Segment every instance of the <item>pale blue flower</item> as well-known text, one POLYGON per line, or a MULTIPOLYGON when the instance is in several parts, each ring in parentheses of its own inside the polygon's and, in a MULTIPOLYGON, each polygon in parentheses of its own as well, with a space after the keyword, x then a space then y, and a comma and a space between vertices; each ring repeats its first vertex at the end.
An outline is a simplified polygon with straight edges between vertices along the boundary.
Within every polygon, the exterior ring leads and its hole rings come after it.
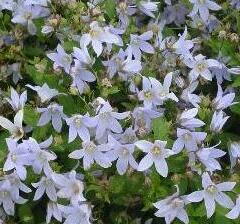
POLYGON ((185 60, 186 65, 190 68, 192 69, 189 74, 189 78, 190 82, 192 82, 198 79, 199 75, 200 76, 207 80, 211 81, 212 79, 212 75, 209 69, 211 67, 217 67, 221 68, 221 64, 216 60, 212 59, 206 59, 206 57, 200 54, 199 54, 193 58, 189 60, 185 60))
POLYGON ((207 214, 207 218, 209 218, 214 214, 215 210, 216 202, 223 207, 228 208, 232 208, 234 207, 234 203, 228 195, 223 192, 228 191, 232 191, 236 184, 235 182, 225 182, 217 184, 213 183, 207 171, 202 176, 202 187, 205 189, 198 191, 194 192, 189 195, 188 195, 186 199, 192 202, 199 202, 203 200, 204 200, 206 210, 207 214))
POLYGON ((235 98, 235 94, 234 92, 230 93, 223 92, 221 85, 218 85, 218 90, 216 98, 214 99, 212 104, 214 108, 214 109, 219 110, 223 110, 231 106, 232 105, 236 104, 238 102, 233 102, 234 98, 235 98))
POLYGON ((27 5, 23 3, 19 3, 14 9, 13 13, 13 17, 11 21, 14 23, 20 24, 27 27, 28 31, 31 35, 35 35, 37 31, 37 29, 34 23, 33 24, 33 19, 41 18, 49 16, 50 12, 47 8, 39 6, 40 5, 27 5))
POLYGON ((4 175, 3 180, 10 183, 10 186, 11 184, 9 191, 10 189, 12 197, 16 199, 19 198, 20 194, 20 190, 21 191, 25 193, 30 193, 32 190, 27 186, 23 183, 16 172, 15 170, 13 173, 12 171, 12 173, 8 175, 4 175))
POLYGON ((144 107, 137 107, 133 109, 132 115, 134 119, 134 130, 144 130, 147 132, 149 132, 151 129, 151 124, 153 119, 158 117, 162 116, 163 113, 155 110, 144 107))
POLYGON ((208 20, 209 16, 209 10, 217 11, 221 9, 221 6, 220 6, 216 3, 214 1, 208 0, 188 0, 193 4, 193 8, 189 16, 192 17, 198 13, 199 12, 201 18, 206 22, 208 20))
POLYGON ((212 117, 212 119, 210 125, 210 130, 213 132, 217 133, 221 132, 222 129, 224 125, 230 117, 231 116, 226 116, 226 114, 221 110, 219 111, 215 111, 212 117))
POLYGON ((172 81, 172 73, 168 73, 164 79, 164 81, 162 85, 157 79, 151 77, 147 78, 143 76, 143 90, 138 93, 138 96, 139 100, 144 101, 144 107, 150 108, 154 108, 155 106, 162 105, 165 101, 169 99, 173 100, 177 102, 178 100, 174 93, 170 92, 169 91, 170 86, 172 81))
POLYGON ((192 82, 182 91, 181 98, 183 100, 187 103, 191 103, 194 107, 199 108, 199 104, 201 101, 201 97, 199 95, 192 93, 197 89, 199 82, 197 81, 193 81, 195 82, 192 82))
POLYGON ((83 166, 85 170, 86 170, 90 169, 91 165, 95 162, 99 165, 104 168, 107 168, 111 166, 112 165, 110 159, 106 156, 105 152, 109 151, 111 148, 112 147, 108 144, 105 144, 97 145, 92 141, 86 141, 82 142, 82 149, 76 150, 69 154, 69 158, 76 159, 82 159, 83 157, 83 166))
POLYGON ((119 24, 121 28, 126 29, 128 27, 129 21, 129 16, 131 16, 136 13, 136 8, 129 4, 132 2, 128 0, 125 1, 122 1, 117 4, 117 8, 116 9, 119 19, 119 24))
POLYGON ((63 112, 63 107, 55 103, 54 103, 45 108, 37 108, 37 111, 42 114, 41 115, 40 118, 38 122, 38 126, 43 126, 50 122, 50 120, 52 124, 55 131, 60 132, 61 132, 62 126, 62 120, 66 118, 66 116, 63 112))
POLYGON ((12 11, 13 10, 16 3, 14 0, 1 0, 0 5, 0 11, 4 10, 5 9, 12 11))
POLYGON ((51 201, 57 201, 57 191, 55 185, 53 181, 50 177, 46 177, 44 176, 42 177, 41 177, 40 181, 36 183, 32 183, 32 186, 37 189, 36 190, 33 200, 38 200, 46 193, 48 197, 51 201))
POLYGON ((192 58, 192 55, 190 51, 194 46, 194 44, 192 40, 187 40, 187 26, 185 26, 185 29, 182 35, 179 34, 179 38, 172 46, 170 45, 172 49, 173 49, 176 54, 180 55, 184 58, 189 59, 187 58, 192 58))
POLYGON ((57 196, 61 198, 65 198, 70 200, 70 201, 73 205, 77 205, 80 202, 85 201, 85 199, 83 195, 84 187, 83 182, 77 179, 76 178, 76 173, 75 171, 71 171, 67 176, 67 174, 65 175, 54 173, 52 174, 52 178, 59 190, 57 193, 57 196))
POLYGON ((16 114, 14 118, 14 123, 13 123, 6 118, 1 116, 0 117, 0 126, 4 127, 3 128, 8 130, 11 135, 11 137, 17 140, 21 139, 24 135, 24 132, 22 124, 23 118, 23 110, 19 110, 16 114))
POLYGON ((158 9, 158 5, 157 7, 158 2, 151 2, 151 0, 140 0, 142 1, 137 1, 137 7, 140 11, 148 16, 152 17, 153 19, 155 16, 153 12, 156 12, 158 9))
POLYGON ((230 219, 237 219, 240 215, 240 196, 239 194, 236 200, 236 204, 229 213, 226 214, 226 217, 230 219))
POLYGON ((187 15, 188 11, 185 5, 184 5, 180 3, 178 4, 166 6, 163 13, 163 19, 165 20, 166 24, 170 24, 174 22, 177 26, 182 26, 180 25, 184 24, 186 15, 187 15))
POLYGON ((47 207, 47 211, 46 222, 47 224, 51 222, 51 218, 53 217, 60 222, 62 222, 62 213, 59 207, 60 205, 54 202, 50 201, 49 203, 48 201, 47 207))
POLYGON ((85 203, 81 203, 83 204, 80 204, 72 206, 63 206, 61 205, 59 206, 63 213, 66 219, 63 224, 91 224, 90 220, 91 214, 91 210, 89 205, 85 203))
POLYGON ((15 89, 11 87, 11 96, 10 98, 6 98, 6 99, 8 102, 12 107, 14 111, 18 111, 23 109, 27 100, 27 91, 25 91, 21 94, 18 94, 16 90, 15 89))
POLYGON ((198 112, 198 108, 194 108, 187 110, 183 111, 179 117, 178 116, 178 121, 179 125, 185 128, 190 130, 194 130, 196 128, 201 127, 206 124, 205 123, 199 119, 195 118, 198 112))
POLYGON ((116 164, 117 170, 120 175, 123 175, 127 170, 129 166, 130 165, 133 169, 137 169, 138 167, 138 165, 133 156, 135 145, 133 144, 123 144, 118 141, 115 139, 110 135, 108 137, 108 143, 110 144, 111 150, 106 153, 111 162, 117 160, 116 164))
POLYGON ((207 134, 208 133, 202 132, 193 132, 185 129, 177 128, 177 140, 174 142, 172 150, 176 153, 177 153, 181 152, 185 147, 187 151, 197 151, 199 143, 200 144, 206 138, 207 134))
POLYGON ((92 128, 96 126, 97 124, 95 119, 90 117, 86 114, 87 115, 75 115, 70 118, 68 118, 67 117, 66 122, 69 126, 69 138, 68 142, 72 142, 78 135, 82 140, 83 141, 90 141, 90 135, 89 128, 92 128))
POLYGON ((155 54, 153 53, 155 52, 153 47, 150 43, 146 42, 153 38, 153 33, 152 31, 148 31, 140 35, 132 34, 130 34, 130 38, 131 38, 128 48, 126 50, 128 53, 133 55, 135 59, 140 61, 141 59, 142 52, 143 52, 151 54, 155 54))
POLYGON ((168 173, 168 166, 166 160, 166 159, 175 153, 171 150, 165 148, 167 143, 166 141, 155 140, 154 144, 150 142, 145 140, 140 140, 136 142, 135 141, 135 146, 136 146, 140 149, 147 154, 140 162, 138 167, 138 171, 144 171, 148 169, 154 164, 157 171, 161 176, 166 177, 167 177, 168 173))
POLYGON ((121 44, 119 41, 118 36, 115 35, 111 33, 105 28, 101 27, 97 21, 93 21, 90 25, 90 29, 89 33, 85 34, 82 35, 80 42, 81 47, 84 48, 90 44, 90 42, 93 48, 93 49, 97 55, 98 58, 101 54, 103 50, 103 43, 117 44, 117 45, 121 44))
POLYGON ((27 5, 38 5, 46 7, 49 5, 47 4, 51 2, 51 0, 25 0, 24 4, 27 5))
POLYGON ((130 127, 126 129, 123 133, 119 134, 112 134, 116 140, 117 140, 121 143, 124 144, 128 144, 136 142, 138 139, 136 135, 136 130, 133 129, 133 127, 130 127))
POLYGON ((33 170, 36 174, 40 174, 42 171, 44 172, 46 176, 48 176, 53 172, 51 167, 50 166, 49 162, 55 160, 57 157, 54 153, 50 151, 45 149, 41 149, 40 145, 38 143, 35 139, 31 138, 29 138, 29 140, 24 141, 23 145, 30 151, 32 152, 32 162, 31 167, 32 165, 33 170))
POLYGON ((4 180, 0 181, 0 205, 2 205, 5 212, 9 215, 14 215, 14 204, 16 203, 20 204, 24 204, 27 200, 23 198, 20 196, 16 197, 11 190, 11 186, 12 186, 11 182, 7 180, 4 180))
POLYGON ((201 172, 202 171, 197 168, 199 167, 195 167, 196 163, 196 161, 198 161, 205 166, 206 171, 208 171, 212 172, 216 170, 220 170, 222 169, 220 164, 217 159, 221 158, 222 157, 227 153, 219 149, 215 148, 217 145, 216 146, 208 147, 202 147, 198 150, 194 152, 192 151, 189 155, 189 163, 190 165, 193 169, 194 170, 201 172))
POLYGON ((15 169, 16 173, 20 178, 20 179, 25 180, 27 176, 27 171, 25 166, 28 166, 32 164, 32 156, 28 150, 23 147, 20 147, 16 141, 17 140, 15 140, 8 138, 7 137, 6 141, 8 148, 9 153, 3 167, 3 171, 9 171, 15 169))
POLYGON ((103 61, 104 66, 108 67, 107 68, 107 72, 109 76, 111 79, 117 74, 123 79, 121 80, 126 80, 130 77, 140 72, 142 68, 141 61, 134 59, 133 59, 128 55, 121 49, 120 49, 118 53, 119 54, 113 55, 113 56, 110 60, 106 61, 103 61))
POLYGON ((104 102, 104 103, 100 109, 99 109, 97 114, 95 118, 97 120, 96 133, 96 138, 99 139, 105 135, 107 130, 109 130, 115 133, 120 133, 122 132, 122 128, 121 125, 118 120, 122 120, 127 118, 130 114, 130 112, 124 112, 122 113, 114 112, 113 109, 109 103, 110 102, 104 102))
POLYGON ((19 63, 15 63, 8 65, 7 72, 7 73, 11 75, 12 75, 12 79, 15 85, 16 84, 17 84, 19 80, 23 78, 21 74, 20 75, 20 70, 21 64, 19 63))
POLYGON ((189 223, 189 219, 187 213, 185 209, 185 205, 189 203, 186 199, 186 196, 180 196, 180 194, 178 186, 177 187, 177 192, 170 196, 164 199, 154 203, 153 204, 158 210, 155 214, 155 216, 160 217, 164 217, 165 219, 166 224, 168 224, 172 223, 175 218, 177 218, 183 222, 183 223, 187 224, 189 223))
POLYGON ((44 103, 51 100, 54 97, 60 95, 60 93, 55 89, 48 88, 50 87, 45 83, 44 83, 42 87, 40 86, 33 86, 29 84, 27 85, 26 86, 37 92, 37 93, 40 98, 42 103, 44 103))
POLYGON ((48 53, 47 56, 49 58, 53 61, 54 61, 54 66, 55 68, 59 67, 63 68, 66 73, 69 75, 72 62, 72 57, 71 55, 66 53, 62 46, 59 44, 58 43, 57 49, 57 53, 48 53))
POLYGON ((85 91, 84 90, 88 89, 88 82, 93 82, 97 79, 96 78, 92 72, 90 71, 91 67, 94 63, 94 61, 90 56, 87 49, 85 48, 82 49, 74 47, 73 50, 75 51, 71 54, 77 59, 74 59, 74 65, 72 68, 70 75, 72 76, 73 80, 73 86, 76 86, 78 89, 80 94, 81 94, 85 91))
POLYGON ((237 162, 240 158, 240 143, 238 142, 232 142, 229 147, 229 154, 231 165, 231 169, 233 169, 237 163, 237 162))

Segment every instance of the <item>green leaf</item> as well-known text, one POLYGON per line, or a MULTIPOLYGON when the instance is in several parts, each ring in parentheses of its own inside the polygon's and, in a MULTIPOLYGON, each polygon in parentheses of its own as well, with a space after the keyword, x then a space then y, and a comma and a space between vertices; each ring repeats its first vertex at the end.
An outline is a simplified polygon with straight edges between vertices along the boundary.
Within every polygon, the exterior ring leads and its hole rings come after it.
POLYGON ((116 1, 114 0, 106 0, 105 3, 105 11, 108 16, 110 19, 115 17, 116 15, 116 1))
POLYGON ((32 108, 30 105, 26 105, 24 108, 24 119, 23 119, 25 123, 26 124, 30 126, 35 127, 37 126, 37 123, 39 119, 39 115, 36 110, 37 109, 32 108))
POLYGON ((168 135, 170 131, 170 124, 163 118, 157 118, 153 120, 152 125, 154 135, 154 139, 157 140, 166 140, 168 139, 168 135))

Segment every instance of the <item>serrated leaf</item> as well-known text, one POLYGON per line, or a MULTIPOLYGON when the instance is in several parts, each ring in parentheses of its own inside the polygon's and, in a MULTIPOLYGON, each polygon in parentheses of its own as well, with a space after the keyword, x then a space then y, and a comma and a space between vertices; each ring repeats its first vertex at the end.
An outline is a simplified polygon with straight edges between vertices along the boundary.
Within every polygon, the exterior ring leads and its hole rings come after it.
POLYGON ((152 127, 154 135, 154 139, 157 140, 166 140, 168 139, 168 135, 170 131, 169 124, 164 118, 157 118, 155 119, 154 119, 152 123, 152 127))

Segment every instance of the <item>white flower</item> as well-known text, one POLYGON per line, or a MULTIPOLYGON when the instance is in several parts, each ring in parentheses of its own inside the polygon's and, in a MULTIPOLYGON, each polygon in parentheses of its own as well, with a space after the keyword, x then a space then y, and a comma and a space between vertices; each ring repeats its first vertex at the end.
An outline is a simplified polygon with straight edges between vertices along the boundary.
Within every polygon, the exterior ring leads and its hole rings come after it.
POLYGON ((110 159, 103 153, 111 149, 109 144, 105 144, 97 145, 93 142, 91 141, 85 141, 81 143, 83 148, 79 150, 76 150, 69 154, 69 158, 75 159, 79 159, 83 158, 83 166, 85 170, 89 169, 94 162, 94 161, 102 167, 106 168, 111 166, 112 165, 110 159))
POLYGON ((25 180, 27 175, 26 167, 24 166, 31 165, 32 160, 32 156, 28 150, 18 145, 16 141, 10 138, 7 138, 6 141, 8 148, 9 152, 6 160, 4 164, 3 171, 9 171, 13 169, 15 169, 20 179, 25 180))
POLYGON ((26 141, 22 144, 25 144, 25 147, 29 149, 32 153, 32 163, 33 171, 38 174, 40 174, 43 170, 45 174, 45 175, 49 176, 52 172, 52 168, 50 167, 49 162, 56 159, 57 157, 54 153, 45 149, 41 149, 40 146, 35 139, 31 138, 28 138, 30 139, 26 141))
POLYGON ((177 192, 170 196, 153 204, 158 210, 155 214, 155 216, 160 217, 164 217, 165 219, 166 224, 170 224, 175 218, 177 218, 186 224, 190 223, 189 222, 189 219, 186 211, 185 210, 185 205, 189 203, 186 199, 186 196, 180 196, 179 189, 177 185, 177 192))
POLYGON ((193 41, 189 40, 186 40, 187 36, 187 28, 185 25, 185 29, 183 34, 181 35, 179 35, 179 39, 172 45, 172 49, 173 48, 175 53, 182 56, 184 58, 189 59, 187 58, 192 58, 192 53, 191 55, 190 51, 193 47, 194 46, 193 41))
POLYGON ((90 25, 90 29, 89 33, 85 34, 82 35, 80 42, 80 44, 82 48, 86 48, 91 42, 93 49, 97 55, 98 58, 101 54, 103 50, 103 45, 101 45, 105 42, 106 43, 115 44, 119 45, 120 44, 118 36, 111 33, 109 31, 106 27, 105 29, 101 27, 100 27, 98 22, 97 21, 93 21, 90 25))
POLYGON ((224 93, 222 89, 221 85, 218 84, 218 90, 216 98, 213 101, 213 105, 214 109, 218 110, 222 110, 227 108, 232 105, 236 104, 236 102, 233 102, 233 101, 235 97, 235 93, 224 93))
POLYGON ((235 182, 225 182, 217 184, 213 183, 208 173, 206 171, 202 176, 202 185, 204 189, 199 191, 194 192, 189 195, 188 195, 186 199, 192 202, 199 202, 203 200, 204 199, 205 206, 207 214, 207 218, 209 218, 214 214, 215 210, 215 201, 222 206, 226 208, 233 208, 234 204, 229 196, 224 193, 223 192, 232 190, 236 184, 235 182))
POLYGON ((158 117, 162 116, 162 112, 157 111, 149 108, 143 107, 137 107, 133 109, 132 115, 134 119, 134 130, 136 130, 143 129, 147 131, 147 132, 151 130, 151 124, 153 119, 158 117))
POLYGON ((199 144, 206 138, 207 134, 208 133, 202 132, 193 132, 185 129, 177 128, 177 140, 174 142, 172 150, 176 153, 178 153, 184 149, 182 148, 186 148, 187 151, 196 151, 198 148, 198 144, 199 144))
POLYGON ((236 164, 238 159, 240 159, 240 143, 238 142, 232 142, 229 147, 229 153, 231 165, 231 170, 236 164))
POLYGON ((75 115, 70 118, 68 118, 67 117, 66 122, 69 126, 69 138, 68 142, 70 143, 71 142, 78 136, 84 141, 90 141, 90 135, 89 128, 92 128, 96 126, 96 120, 90 117, 86 114, 87 115, 75 115))
POLYGON ((50 223, 52 217, 53 217, 59 221, 60 222, 62 222, 62 213, 59 207, 60 207, 60 205, 54 202, 50 201, 49 203, 48 201, 47 209, 47 213, 46 220, 47 224, 50 223))
POLYGON ((190 2, 194 4, 191 13, 189 15, 190 17, 194 17, 198 12, 199 11, 200 16, 205 23, 206 23, 209 17, 209 9, 212 10, 216 11, 221 9, 221 6, 220 6, 213 1, 207 0, 189 0, 190 2))
POLYGON ((40 86, 34 86, 27 84, 29 85, 25 85, 28 87, 37 92, 37 93, 40 98, 42 103, 44 103, 51 100, 54 97, 58 95, 60 95, 60 93, 55 89, 48 88, 50 87, 45 83, 44 83, 42 87, 40 86))
POLYGON ((231 116, 225 116, 225 113, 221 110, 219 111, 215 111, 212 117, 211 123, 210 126, 210 130, 213 132, 218 133, 222 130, 223 126, 230 117, 231 116))
POLYGON ((85 199, 83 195, 84 187, 83 182, 77 179, 76 178, 76 173, 75 171, 71 171, 68 175, 64 175, 55 173, 52 174, 52 178, 55 183, 59 189, 58 193, 57 191, 57 196, 61 198, 65 198, 70 200, 72 204, 76 205, 80 202, 85 201, 85 199))
POLYGON ((147 42, 148 40, 152 39, 153 35, 153 32, 151 31, 147 31, 139 36, 137 35, 131 34, 130 37, 131 38, 130 43, 127 49, 126 50, 128 53, 133 55, 135 59, 140 61, 141 59, 141 52, 149 53, 150 54, 154 54, 154 49, 151 44, 147 42))
POLYGON ((191 108, 193 109, 186 110, 182 112, 178 119, 178 121, 181 126, 190 130, 194 130, 196 128, 201 127, 206 124, 202 121, 194 117, 197 115, 198 111, 198 109, 196 108, 191 108))
POLYGON ((12 106, 13 110, 17 112, 18 111, 23 109, 27 100, 27 91, 25 91, 21 94, 18 94, 16 90, 12 88, 11 89, 11 98, 6 98, 6 99, 11 106, 12 106))
POLYGON ((159 3, 157 2, 152 2, 149 0, 143 0, 138 2, 137 1, 137 6, 139 10, 143 12, 145 14, 153 18, 155 18, 155 15, 152 13, 158 10, 157 4, 159 3))
POLYGON ((70 75, 72 76, 73 80, 73 86, 76 86, 78 89, 80 94, 82 94, 89 87, 87 83, 89 82, 93 82, 97 79, 96 78, 92 72, 90 70, 91 66, 94 64, 94 60, 92 59, 91 58, 86 47, 82 49, 74 47, 73 50, 74 50, 73 55, 76 59, 74 61, 74 65, 71 71, 70 75))
POLYGON ((129 165, 133 168, 136 169, 137 169, 138 165, 133 156, 133 154, 135 146, 134 144, 122 144, 115 139, 110 135, 108 137, 108 142, 110 145, 112 149, 113 150, 108 151, 106 154, 109 158, 111 162, 117 160, 116 166, 119 174, 122 175, 126 172, 129 165))
MULTIPOLYGON (((208 171, 212 172, 216 170, 221 170, 221 166, 217 159, 222 157, 227 153, 219 149, 215 148, 217 146, 213 146, 211 147, 204 147, 199 149, 198 151, 194 152, 195 153, 198 160, 199 161, 205 166, 206 171, 208 171)), ((191 160, 191 158, 190 159, 190 163, 192 163, 191 160)), ((191 155, 189 156, 191 157, 191 155)))
POLYGON ((192 69, 189 74, 189 78, 190 82, 196 81, 199 76, 200 76, 207 80, 211 81, 212 79, 212 75, 209 69, 211 67, 221 67, 221 65, 217 60, 211 59, 206 59, 206 57, 200 54, 199 54, 192 59, 186 60, 185 59, 185 64, 190 68, 192 69))
POLYGON ((230 219, 237 219, 240 215, 240 196, 239 194, 236 200, 236 204, 229 213, 226 214, 226 217, 230 219))
POLYGON ((201 97, 198 95, 193 93, 196 89, 197 88, 199 83, 198 81, 193 81, 195 82, 192 82, 182 91, 181 98, 182 99, 187 103, 191 103, 194 107, 199 108, 199 104, 201 101, 201 97))
POLYGON ((22 126, 23 116, 23 110, 19 110, 16 114, 14 118, 14 123, 13 123, 4 117, 0 116, 0 126, 1 126, 5 129, 7 129, 10 133, 12 138, 16 139, 17 140, 21 139, 24 135, 24 131, 22 126))
POLYGON ((105 132, 109 130, 115 133, 120 133, 122 132, 122 128, 118 120, 122 120, 128 117, 130 113, 131 112, 124 112, 122 113, 114 112, 113 109, 109 103, 109 102, 104 101, 102 105, 98 111, 98 113, 95 118, 97 121, 96 134, 96 138, 99 139, 103 137, 103 136, 107 133, 105 132))
POLYGON ((138 168, 139 171, 144 171, 150 168, 153 164, 154 163, 157 171, 161 176, 166 177, 167 177, 168 173, 168 166, 165 159, 174 154, 173 150, 167 149, 165 148, 167 143, 168 142, 164 141, 157 140, 153 143, 149 142, 145 140, 141 140, 134 143, 140 149, 147 154, 140 162, 138 168))
POLYGON ((36 183, 32 183, 32 186, 37 189, 34 196, 33 200, 39 200, 43 195, 46 191, 46 193, 48 197, 51 201, 57 201, 57 194, 56 190, 55 185, 52 179, 48 177, 43 176, 40 181, 36 183))
POLYGON ((143 90, 138 93, 138 96, 139 100, 144 101, 144 107, 151 108, 152 108, 158 105, 162 105, 165 101, 169 99, 173 100, 177 102, 179 100, 178 99, 174 93, 170 92, 169 91, 170 86, 172 81, 172 73, 168 73, 164 79, 164 81, 162 85, 157 79, 151 77, 147 78, 143 76, 143 90))
POLYGON ((49 16, 50 12, 47 8, 39 6, 40 5, 27 5, 24 3, 22 3, 21 1, 14 7, 13 16, 11 20, 14 23, 20 24, 27 27, 28 31, 31 35, 35 35, 37 31, 37 29, 34 23, 33 24, 33 19, 35 19, 49 16))
POLYGON ((59 206, 63 213, 66 218, 65 222, 62 224, 91 224, 90 220, 91 214, 91 210, 89 205, 85 203, 81 203, 83 204, 80 204, 72 206, 59 206))
POLYGON ((47 56, 49 58, 53 61, 54 61, 54 66, 55 68, 60 67, 64 68, 64 70, 68 75, 70 72, 71 65, 72 63, 72 59, 71 55, 66 53, 62 46, 59 44, 58 43, 57 49, 57 53, 48 53, 47 56))

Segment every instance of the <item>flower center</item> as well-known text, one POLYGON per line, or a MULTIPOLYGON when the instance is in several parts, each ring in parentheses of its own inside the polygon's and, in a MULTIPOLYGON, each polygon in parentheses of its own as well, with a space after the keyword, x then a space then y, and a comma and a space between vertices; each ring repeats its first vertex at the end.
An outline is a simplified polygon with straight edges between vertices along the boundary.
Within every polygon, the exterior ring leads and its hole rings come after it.
POLYGON ((197 69, 199 72, 203 72, 207 67, 205 63, 203 62, 197 64, 197 69))
POLYGON ((184 140, 187 141, 191 139, 191 134, 189 133, 185 133, 183 136, 184 140))
POLYGON ((147 99, 151 99, 152 97, 152 93, 150 91, 146 91, 145 93, 144 91, 144 97, 147 99))
POLYGON ((201 4, 205 4, 205 0, 199 0, 200 5, 201 4))
POLYGON ((161 154, 161 150, 160 147, 156 146, 155 145, 152 149, 152 153, 156 155, 160 155, 161 154))
POLYGON ((72 185, 72 189, 75 195, 76 194, 80 194, 82 191, 81 192, 82 188, 82 187, 80 183, 75 183, 72 185))
POLYGON ((215 194, 217 191, 217 189, 215 185, 211 185, 207 187, 207 191, 211 194, 215 194))
POLYGON ((93 153, 96 149, 96 145, 92 142, 88 143, 90 144, 84 149, 89 153, 93 153))
POLYGON ((15 153, 11 155, 11 159, 14 163, 15 162, 17 161, 17 157, 15 153))
POLYGON ((77 117, 74 119, 74 122, 77 128, 78 127, 79 128, 81 126, 82 122, 81 118, 77 117))
POLYGON ((126 148, 122 148, 122 155, 125 156, 129 154, 129 152, 126 148))
POLYGON ((174 198, 176 199, 173 199, 172 203, 174 207, 182 207, 184 205, 184 201, 183 200, 179 198, 174 198))

